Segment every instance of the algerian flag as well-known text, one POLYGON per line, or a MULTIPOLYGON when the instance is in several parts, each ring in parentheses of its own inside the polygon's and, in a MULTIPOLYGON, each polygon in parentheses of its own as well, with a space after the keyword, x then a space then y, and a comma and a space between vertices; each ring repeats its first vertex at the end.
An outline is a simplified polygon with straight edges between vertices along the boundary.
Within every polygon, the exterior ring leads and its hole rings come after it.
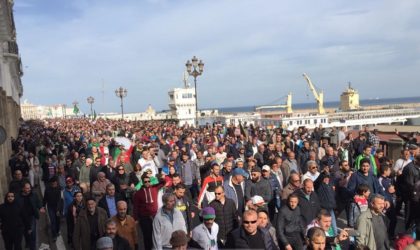
POLYGON ((76 116, 79 112, 79 109, 75 103, 73 110, 73 112, 76 116))
POLYGON ((52 111, 50 107, 48 110, 47 116, 52 116, 52 111))
POLYGON ((96 120, 97 117, 96 110, 94 110, 93 119, 94 120, 96 120))

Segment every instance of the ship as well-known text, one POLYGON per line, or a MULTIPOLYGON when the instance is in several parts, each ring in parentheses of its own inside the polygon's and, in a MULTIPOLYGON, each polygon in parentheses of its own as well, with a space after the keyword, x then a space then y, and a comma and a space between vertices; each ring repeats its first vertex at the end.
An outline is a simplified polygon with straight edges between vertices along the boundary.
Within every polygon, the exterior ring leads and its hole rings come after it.
POLYGON ((340 96, 340 104, 339 109, 328 113, 324 107, 324 95, 323 91, 316 88, 307 74, 302 73, 317 103, 317 112, 292 112, 291 93, 288 95, 286 105, 259 106, 255 110, 261 113, 261 117, 257 122, 258 125, 267 126, 274 126, 292 130, 303 126, 310 129, 321 126, 325 128, 332 127, 358 127, 368 125, 391 124, 410 124, 420 119, 420 109, 413 107, 404 107, 400 106, 373 108, 360 106, 360 99, 358 91, 352 87, 350 82, 340 96), (273 108, 286 108, 284 112, 275 111, 273 108))

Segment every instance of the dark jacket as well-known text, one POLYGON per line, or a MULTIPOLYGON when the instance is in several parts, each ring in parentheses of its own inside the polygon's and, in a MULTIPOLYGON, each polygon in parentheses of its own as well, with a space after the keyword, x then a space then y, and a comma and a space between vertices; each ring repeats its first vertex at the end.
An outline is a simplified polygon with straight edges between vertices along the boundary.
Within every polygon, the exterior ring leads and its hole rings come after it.
POLYGON ((54 208, 58 208, 62 201, 61 200, 61 190, 59 186, 58 186, 55 188, 49 186, 44 190, 43 205, 44 207, 48 204, 49 207, 54 208))
POLYGON ((219 225, 218 240, 222 240, 220 239, 226 240, 228 233, 232 230, 237 227, 239 223, 238 220, 238 216, 236 208, 234 201, 228 198, 225 198, 225 201, 224 206, 220 201, 216 200, 214 200, 208 205, 215 209, 216 217, 215 222, 219 225))
POLYGON ((277 232, 278 236, 279 244, 285 246, 289 244, 287 237, 292 236, 301 235, 302 239, 304 238, 305 227, 303 223, 299 206, 292 210, 290 209, 288 205, 285 205, 280 209, 277 221, 277 232))
POLYGON ((420 180, 420 166, 417 165, 413 162, 410 163, 404 167, 402 174, 401 181, 401 191, 403 198, 407 199, 412 199, 414 196, 414 189, 416 182, 420 180))
POLYGON ((380 194, 384 196, 385 195, 382 188, 381 187, 377 178, 371 173, 369 173, 366 177, 360 170, 352 174, 352 176, 351 176, 347 187, 349 191, 350 192, 354 195, 356 194, 356 190, 359 185, 363 183, 368 185, 372 194, 380 194))
POLYGON ((23 210, 21 206, 15 201, 11 203, 7 202, 5 197, 5 201, 4 203, 0 205, 0 213, 1 231, 4 233, 12 233, 17 234, 15 233, 22 232, 23 234, 24 224, 22 219, 23 217, 23 210))
POLYGON ((270 182, 262 177, 261 177, 259 181, 258 182, 254 182, 251 180, 247 180, 245 186, 245 199, 246 201, 250 200, 253 196, 257 195, 262 196, 265 202, 268 202, 273 198, 270 182))
POLYGON ((304 193, 302 189, 299 189, 294 192, 299 196, 299 201, 298 206, 300 207, 301 215, 303 219, 303 222, 307 225, 311 223, 313 219, 315 219, 317 215, 321 208, 321 206, 319 198, 316 192, 311 192, 310 196, 309 197, 309 201, 306 197, 306 194, 304 193))
POLYGON ((16 201, 22 208, 23 206, 25 208, 23 209, 25 216, 23 217, 34 217, 37 219, 39 219, 39 210, 42 206, 41 202, 37 195, 31 192, 29 195, 25 196, 21 194, 17 195, 16 197, 16 201), (25 202, 24 199, 29 199, 30 209, 29 207, 25 207, 24 206, 25 202))
POLYGON ((113 243, 113 250, 131 250, 129 243, 127 240, 121 237, 118 234, 112 239, 113 243))
MULTIPOLYGON (((247 240, 246 233, 242 226, 234 230, 229 234, 227 239, 226 246, 227 248, 236 249, 249 249, 249 243, 247 240)), ((278 249, 275 245, 269 233, 265 233, 260 229, 259 228, 257 233, 261 234, 264 241, 265 249, 270 250, 274 250, 278 249)))
MULTIPOLYGON (((103 208, 106 212, 109 219, 110 215, 110 214, 108 206, 106 199, 106 195, 104 195, 98 202, 98 207, 103 208)), ((116 193, 115 194, 115 204, 116 208, 117 206, 118 201, 124 200, 120 194, 116 193)))
MULTIPOLYGON (((88 211, 85 209, 80 212, 79 216, 76 221, 73 236, 73 241, 74 249, 85 250, 91 250, 90 224, 89 223, 88 214, 87 216, 88 211)), ((101 208, 97 206, 95 213, 97 213, 98 219, 98 238, 104 236, 105 232, 105 225, 108 218, 105 211, 101 208)))
POLYGON ((321 205, 322 208, 329 210, 335 209, 336 207, 335 191, 333 189, 331 185, 327 184, 322 181, 326 178, 329 178, 329 175, 328 175, 323 172, 319 175, 319 176, 314 183, 314 187, 319 198, 321 205))

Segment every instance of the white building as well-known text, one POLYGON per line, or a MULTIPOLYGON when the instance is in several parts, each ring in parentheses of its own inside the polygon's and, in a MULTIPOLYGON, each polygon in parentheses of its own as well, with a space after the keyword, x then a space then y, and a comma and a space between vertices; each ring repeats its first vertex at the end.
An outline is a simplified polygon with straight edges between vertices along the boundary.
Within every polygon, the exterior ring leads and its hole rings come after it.
POLYGON ((73 107, 68 107, 64 104, 60 104, 47 106, 41 105, 37 105, 30 103, 26 100, 24 100, 24 101, 21 105, 21 115, 24 120, 36 119, 55 118, 65 118, 74 117, 75 115, 73 112, 73 107))
POLYGON ((197 111, 195 103, 195 88, 188 87, 188 84, 183 88, 174 88, 168 92, 169 98, 169 104, 170 112, 174 118, 178 120, 181 126, 185 124, 194 125, 196 116, 195 116, 197 111))

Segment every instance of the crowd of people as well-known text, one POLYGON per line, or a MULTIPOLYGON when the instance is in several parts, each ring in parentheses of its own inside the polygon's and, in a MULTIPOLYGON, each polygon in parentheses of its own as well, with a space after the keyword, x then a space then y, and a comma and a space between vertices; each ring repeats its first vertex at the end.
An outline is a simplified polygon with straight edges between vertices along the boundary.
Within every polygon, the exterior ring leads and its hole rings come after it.
POLYGON ((280 128, 268 128, 244 124, 237 125, 210 124, 196 128, 167 121, 125 121, 77 119, 52 119, 43 121, 29 121, 22 124, 17 138, 12 139, 13 152, 9 164, 13 177, 3 203, 0 207, 1 230, 6 249, 20 249, 24 237, 27 249, 36 250, 36 226, 41 213, 45 213, 49 219, 51 236, 54 242, 60 234, 61 223, 65 223, 66 233, 63 237, 70 248, 78 250, 109 249, 122 250, 153 249, 296 249, 392 249, 413 249, 420 244, 420 155, 415 133, 410 137, 401 136, 405 141, 400 158, 395 161, 385 156, 377 132, 366 127, 358 131, 350 131, 345 128, 324 129, 320 126, 311 131, 304 127, 291 131, 280 128), (396 230, 399 217, 404 217, 404 230, 396 230), (39 186, 45 186, 45 191, 38 195, 39 186))

